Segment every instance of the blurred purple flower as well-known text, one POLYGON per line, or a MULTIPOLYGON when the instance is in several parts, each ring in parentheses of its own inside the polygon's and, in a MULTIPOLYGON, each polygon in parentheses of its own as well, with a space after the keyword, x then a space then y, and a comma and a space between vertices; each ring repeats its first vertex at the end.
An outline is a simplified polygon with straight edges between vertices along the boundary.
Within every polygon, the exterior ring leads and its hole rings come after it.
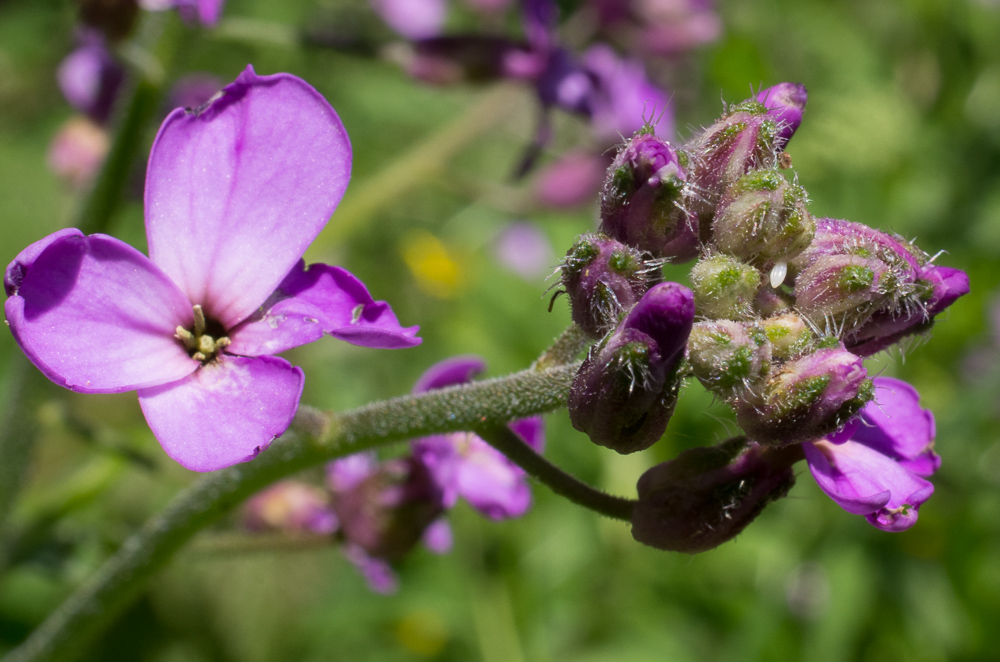
POLYGON ((301 79, 287 74, 258 77, 250 66, 213 102, 196 113, 177 109, 164 121, 150 154, 145 191, 146 225, 150 258, 113 237, 64 229, 29 246, 7 267, 5 313, 13 335, 27 356, 48 378, 76 392, 109 393, 137 390, 144 416, 167 454, 189 469, 206 472, 253 458, 289 426, 302 393, 303 371, 272 354, 318 339, 325 333, 361 346, 391 348, 419 345, 415 327, 401 328, 387 303, 373 301, 363 284, 344 269, 320 264, 306 269, 300 257, 336 208, 350 177, 351 147, 340 119, 322 96, 301 79))
MULTIPOLYGON (((461 432, 422 438, 413 443, 413 452, 428 468, 443 491, 443 501, 446 508, 452 508, 459 497, 464 498, 471 506, 490 519, 498 520, 522 516, 531 505, 531 493, 524 472, 501 453, 471 432, 461 432)), ((476 356, 457 356, 443 361, 430 368, 414 389, 414 393, 466 383, 485 368, 483 361, 476 356)), ((509 427, 539 453, 544 445, 544 430, 541 416, 512 422, 509 427)))
POLYGON ((420 39, 432 37, 439 34, 444 23, 447 9, 446 0, 371 0, 372 7, 390 27, 402 36, 411 39, 420 39))
POLYGON ((288 480, 276 483, 248 500, 243 509, 244 518, 247 528, 257 531, 270 529, 284 531, 313 533, 323 535, 332 534, 338 528, 338 521, 330 506, 328 494, 322 489, 308 484, 288 480))
POLYGON ((648 82, 643 64, 637 60, 619 57, 608 45, 598 44, 587 50, 583 56, 583 66, 596 77, 597 83, 594 89, 591 107, 594 132, 597 137, 608 143, 616 143, 630 136, 648 123, 653 126, 656 135, 665 140, 672 140, 674 133, 673 109, 667 93, 648 82))
POLYGON ((932 475, 940 466, 940 459, 933 449, 935 422, 931 412, 919 406, 919 394, 909 384, 893 378, 876 377, 875 382, 875 398, 842 430, 819 441, 802 444, 810 470, 820 487, 839 505, 850 513, 865 515, 871 524, 885 531, 903 531, 916 523, 919 508, 933 493, 933 485, 923 478, 932 475))
POLYGON ((556 161, 541 168, 536 178, 534 187, 536 196, 543 205, 553 208, 571 208, 594 202, 604 180, 607 168, 611 161, 606 156, 581 150, 574 150, 563 155, 556 161))
POLYGON ((103 125, 108 121, 124 77, 124 70, 108 51, 101 35, 94 30, 82 33, 81 44, 60 63, 57 72, 57 79, 63 95, 72 106, 89 117, 95 122, 103 125))
POLYGON ((498 261, 504 266, 525 280, 531 281, 547 274, 554 262, 552 246, 544 232, 534 224, 522 221, 509 224, 500 234, 494 245, 494 252, 498 261))
POLYGON ((221 91, 225 84, 216 76, 206 73, 192 73, 179 78, 172 87, 168 96, 168 100, 170 109, 177 108, 195 109, 209 102, 213 96, 221 91))
POLYGON ((139 0, 139 6, 148 11, 162 11, 170 9, 176 9, 183 19, 190 23, 196 22, 207 27, 213 27, 217 24, 226 0, 139 0))

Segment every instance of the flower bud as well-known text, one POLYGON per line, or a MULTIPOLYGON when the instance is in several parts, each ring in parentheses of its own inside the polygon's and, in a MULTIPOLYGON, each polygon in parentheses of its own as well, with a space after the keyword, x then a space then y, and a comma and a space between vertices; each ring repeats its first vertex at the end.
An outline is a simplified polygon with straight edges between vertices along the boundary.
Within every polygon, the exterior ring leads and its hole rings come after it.
POLYGON ((763 317, 767 317, 790 312, 794 304, 794 298, 790 293, 765 285, 759 289, 754 301, 754 309, 763 317))
POLYGON ((892 291, 896 281, 889 267, 882 260, 854 255, 828 255, 819 258, 797 277, 794 290, 797 308, 816 323, 828 320, 847 331, 866 321, 892 291))
POLYGON ((777 163, 778 125, 770 115, 766 106, 754 100, 747 100, 731 109, 720 119, 695 139, 690 151, 694 169, 689 178, 699 195, 692 203, 691 210, 698 217, 703 229, 710 226, 717 205, 726 189, 747 173, 755 170, 775 167, 777 163))
POLYGON ((568 404, 571 421, 576 429, 586 433, 594 443, 628 454, 649 447, 663 435, 673 410, 680 385, 679 368, 695 311, 692 292, 678 283, 662 283, 651 288, 633 308, 610 336, 592 350, 578 372, 571 389, 568 404))
POLYGON ((684 166, 687 156, 651 133, 641 131, 624 144, 608 171, 601 196, 602 231, 624 243, 676 261, 684 261, 696 256, 698 240, 696 229, 681 206, 686 189, 687 175, 684 166))
POLYGON ((772 349, 772 359, 781 362, 798 357, 814 347, 815 336, 802 317, 794 313, 787 313, 782 315, 765 319, 761 323, 771 345, 772 349))
POLYGON ((720 251, 760 264, 776 261, 785 261, 801 253, 812 241, 815 230, 815 223, 807 210, 805 192, 800 186, 789 183, 777 168, 752 172, 740 178, 723 196, 713 222, 713 243, 720 251))
POLYGON ((918 303, 905 301, 899 309, 882 309, 874 313, 868 321, 858 329, 845 337, 845 345, 852 352, 860 356, 869 356, 889 347, 906 337, 928 329, 933 323, 933 318, 960 297, 969 292, 969 278, 964 271, 946 267, 929 266, 922 269, 918 284, 918 303))
POLYGON ((408 553, 420 540, 426 528, 444 512, 441 490, 425 465, 414 457, 406 457, 383 462, 368 475, 346 489, 334 492, 333 508, 340 522, 342 534, 346 540, 358 546, 371 556, 387 560, 396 560, 408 553))
POLYGON ((587 333, 596 337, 602 336, 617 323, 623 311, 632 307, 648 289, 652 281, 658 277, 658 270, 643 259, 638 250, 598 233, 579 236, 561 265, 562 283, 570 299, 572 320, 587 333))
POLYGON ((820 258, 831 255, 851 255, 879 260, 891 270, 902 294, 907 294, 907 286, 912 291, 912 285, 928 256, 911 243, 898 236, 888 234, 858 223, 826 218, 816 219, 816 230, 810 246, 788 264, 793 273, 802 272, 820 258))
POLYGON ((802 456, 794 451, 767 449, 740 436, 713 447, 688 449, 673 460, 655 466, 644 473, 637 483, 638 500, 632 514, 632 536, 639 542, 662 550, 695 553, 710 550, 735 537, 771 502, 785 496, 796 480, 790 466, 802 456))
POLYGON ((800 84, 785 82, 763 90, 756 95, 756 100, 767 107, 769 116, 775 120, 778 128, 775 145, 778 150, 783 149, 801 124, 807 99, 807 91, 804 85, 800 84))
POLYGON ((766 376, 770 370, 771 346, 763 329, 753 324, 745 325, 731 320, 717 320, 697 323, 693 327, 688 344, 688 357, 694 374, 705 387, 725 399, 730 399, 766 376))
POLYGON ((857 413, 873 396, 873 386, 867 375, 861 358, 839 347, 822 349, 787 363, 769 379, 761 393, 741 400, 736 407, 737 421, 750 437, 763 444, 782 445, 813 440, 832 432, 857 413))
POLYGON ((755 296, 761 284, 761 274, 753 267, 727 255, 719 255, 703 258, 693 267, 690 274, 694 293, 697 315, 711 319, 747 319, 754 316, 753 305, 755 296))

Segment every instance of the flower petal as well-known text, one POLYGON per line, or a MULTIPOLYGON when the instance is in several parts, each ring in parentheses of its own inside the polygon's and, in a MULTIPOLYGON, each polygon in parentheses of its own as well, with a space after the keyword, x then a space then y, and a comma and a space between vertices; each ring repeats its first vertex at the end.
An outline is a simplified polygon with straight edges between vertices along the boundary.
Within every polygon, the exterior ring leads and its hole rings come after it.
POLYGON ((900 520, 888 522, 882 527, 874 521, 875 525, 888 530, 903 530, 889 526, 899 526, 908 521, 902 528, 908 528, 917 517, 893 518, 892 514, 907 515, 918 508, 933 492, 933 485, 899 465, 896 461, 861 443, 850 441, 837 445, 820 441, 802 445, 810 470, 820 487, 845 510, 854 514, 875 515, 875 519, 900 520))
POLYGON ((450 386, 463 384, 471 382, 473 378, 485 370, 486 365, 483 359, 474 355, 460 355, 445 359, 435 364, 425 371, 414 386, 412 392, 417 394, 450 386))
POLYGON ((79 392, 120 392, 176 381, 199 367, 173 336, 178 325, 189 327, 193 320, 191 304, 163 272, 140 252, 117 239, 103 235, 82 236, 77 230, 62 230, 26 248, 8 267, 4 285, 11 295, 5 305, 6 318, 17 341, 31 361, 54 382, 79 392))
POLYGON ((528 418, 522 419, 511 422, 508 426, 516 434, 537 452, 543 452, 545 441, 544 431, 545 432, 544 420, 540 415, 528 418))
POLYGON ((476 509, 489 518, 495 520, 519 517, 527 511, 531 503, 531 493, 523 471, 498 451, 484 441, 470 434, 467 448, 463 450, 456 477, 458 493, 476 509))
POLYGON ((384 560, 370 556, 362 547, 348 542, 343 547, 343 554, 356 568, 363 577, 371 590, 380 594, 387 595, 395 593, 399 586, 399 580, 391 565, 384 560))
POLYGON ((139 391, 139 401, 148 423, 167 454, 186 468, 197 471, 211 471, 252 459, 288 428, 297 409, 303 386, 303 375, 300 369, 277 357, 247 358, 223 355, 219 361, 203 366, 190 376, 173 383, 139 391))
POLYGON ((300 260, 278 287, 259 312, 234 329, 230 336, 233 343, 228 351, 234 354, 252 356, 273 354, 317 340, 324 332, 352 344, 373 348, 393 349, 417 346, 423 341, 415 335, 420 327, 401 327, 389 305, 383 301, 374 301, 363 283, 344 268, 315 263, 306 269, 300 260))
POLYGON ((320 94, 301 79, 287 74, 258 77, 250 66, 212 102, 193 112, 177 109, 166 118, 153 146, 148 165, 145 196, 147 234, 151 258, 179 285, 186 295, 229 330, 265 302, 327 222, 346 189, 350 175, 351 149, 348 136, 337 114, 320 94))
POLYGON ((919 407, 919 395, 913 387, 904 381, 887 377, 876 377, 874 381, 876 398, 862 409, 862 423, 852 435, 853 440, 864 444, 883 454, 900 461, 912 471, 921 475, 931 475, 940 465, 940 458, 931 448, 935 435, 935 421, 931 411, 919 407))
POLYGON ((422 542, 432 553, 440 555, 448 553, 453 548, 453 533, 447 518, 441 517, 430 524, 424 532, 422 538, 422 542))

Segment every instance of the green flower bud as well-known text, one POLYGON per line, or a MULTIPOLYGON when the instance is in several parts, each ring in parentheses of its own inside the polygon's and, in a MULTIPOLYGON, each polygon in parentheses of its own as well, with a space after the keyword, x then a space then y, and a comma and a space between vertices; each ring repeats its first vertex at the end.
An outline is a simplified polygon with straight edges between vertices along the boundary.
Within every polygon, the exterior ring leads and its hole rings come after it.
POLYGON ((795 358, 813 349, 816 339, 813 333, 802 317, 794 313, 789 313, 778 316, 764 319, 761 324, 771 344, 773 359, 781 362, 795 358))
POLYGON ((691 270, 692 289, 694 293, 697 315, 711 319, 748 319, 754 317, 753 302, 761 282, 761 274, 753 267, 727 255, 715 255, 701 260, 691 270))
POLYGON ((771 346, 763 329, 755 324, 743 324, 728 320, 717 320, 694 324, 688 343, 689 359, 694 374, 704 386, 724 399, 732 399, 767 376, 770 368, 771 346))

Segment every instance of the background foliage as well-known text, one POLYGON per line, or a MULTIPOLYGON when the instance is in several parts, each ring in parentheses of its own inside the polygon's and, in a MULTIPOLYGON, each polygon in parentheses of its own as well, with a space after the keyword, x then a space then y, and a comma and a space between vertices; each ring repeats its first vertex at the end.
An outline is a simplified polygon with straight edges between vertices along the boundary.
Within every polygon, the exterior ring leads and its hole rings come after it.
MULTIPOLYGON (((788 150, 817 215, 851 219, 915 238, 944 264, 969 271, 974 289, 945 315, 925 344, 872 361, 870 369, 910 380, 938 418, 937 450, 945 460, 917 526, 902 534, 881 533, 825 498, 806 473, 787 499, 773 505, 737 540, 697 557, 663 553, 632 542, 627 526, 585 512, 537 486, 535 507, 523 520, 489 524, 463 505, 453 513, 456 549, 441 558, 419 550, 401 565, 401 591, 390 598, 372 594, 335 547, 255 549, 229 544, 240 523, 236 515, 189 545, 89 655, 93 660, 483 660, 489 662, 560 660, 986 660, 1000 648, 1000 319, 995 296, 1000 272, 1000 6, 993 0, 873 0, 827 3, 796 0, 734 0, 719 4, 725 32, 720 41, 669 67, 681 139, 716 117, 723 99, 738 102, 754 87, 790 80, 807 84, 810 94, 806 117, 788 150)), ((337 108, 354 142, 354 176, 341 207, 307 258, 341 264, 355 273, 408 324, 422 325, 423 346, 404 352, 380 352, 328 341, 296 350, 288 357, 307 372, 305 403, 338 410, 406 392, 425 367, 454 353, 480 353, 497 376, 526 366, 569 321, 563 301, 549 313, 544 277, 525 281, 496 261, 494 239, 512 219, 538 222, 559 256, 577 234, 595 227, 596 203, 575 213, 543 211, 531 202, 531 181, 513 185, 508 178, 534 128, 535 110, 528 91, 514 86, 430 88, 411 81, 394 63, 297 43, 298 30, 339 30, 346 15, 376 23, 363 2, 229 0, 219 30, 196 34, 179 50, 171 76, 206 70, 228 82, 250 61, 260 74, 288 71, 307 79, 337 108)), ((194 477, 161 454, 132 396, 78 396, 52 386, 37 409, 16 412, 40 424, 33 465, 6 541, 8 567, 0 582, 0 648, 14 646, 140 524, 194 477)), ((0 3, 0 257, 5 264, 29 243, 72 221, 80 198, 46 167, 47 144, 71 111, 57 89, 54 71, 73 46, 74 6, 65 1, 6 0, 0 3)), ((624 458, 596 447, 572 429, 564 412, 548 416, 548 456, 572 473, 619 494, 631 494, 642 470, 691 446, 715 442, 732 432, 729 414, 695 384, 684 393, 665 439, 652 450, 624 458)), ((141 171, 109 232, 143 248, 141 171)), ((581 140, 583 123, 562 115, 547 160, 581 140)), ((7 369, 17 351, 9 334, 0 334, 3 395, 13 381, 7 369)), ((157 125, 153 121, 142 137, 145 154, 157 125)))

